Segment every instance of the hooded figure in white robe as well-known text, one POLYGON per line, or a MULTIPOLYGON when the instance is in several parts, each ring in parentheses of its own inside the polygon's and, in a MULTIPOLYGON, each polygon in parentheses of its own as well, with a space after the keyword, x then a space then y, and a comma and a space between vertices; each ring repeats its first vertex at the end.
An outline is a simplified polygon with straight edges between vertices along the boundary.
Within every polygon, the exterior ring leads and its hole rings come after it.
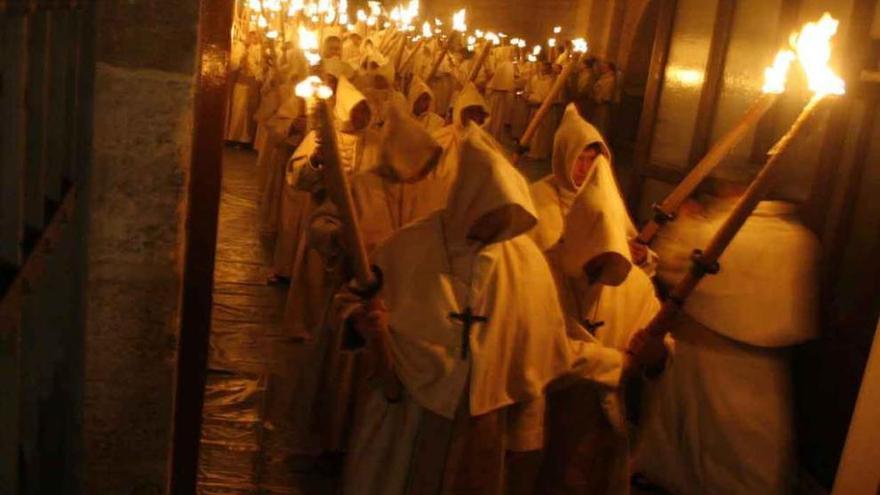
MULTIPOLYGON (((349 276, 349 269, 340 246, 335 205, 328 199, 320 174, 312 160, 318 158, 316 136, 312 131, 290 159, 286 188, 284 229, 279 236, 278 246, 286 245, 283 251, 276 250, 276 260, 280 258, 291 267, 291 283, 285 308, 283 332, 309 348, 308 359, 298 364, 296 409, 291 412, 305 439, 301 448, 316 455, 324 452, 344 450, 347 434, 344 421, 336 421, 337 417, 328 418, 329 426, 315 425, 314 404, 322 400, 326 390, 321 387, 322 376, 327 365, 328 350, 334 341, 334 334, 327 324, 327 316, 333 294, 349 276)), ((373 168, 379 159, 380 135, 369 128, 369 109, 364 96, 343 76, 337 86, 334 114, 341 165, 350 177, 359 171, 373 168)))
POLYGON ((510 113, 512 108, 515 88, 515 67, 513 63, 513 47, 506 46, 494 49, 495 62, 492 76, 487 85, 486 98, 490 113, 494 117, 486 130, 501 143, 505 135, 505 130, 510 121, 510 113))
MULTIPOLYGON (((539 223, 532 235, 538 234, 540 243, 545 246, 553 239, 558 239, 546 253, 555 277, 563 309, 569 324, 569 335, 576 340, 597 341, 611 351, 623 353, 631 335, 648 324, 660 307, 652 282, 642 270, 632 268, 628 238, 634 230, 612 171, 607 151, 596 152, 596 143, 601 144, 601 138, 592 126, 582 119, 572 104, 555 136, 553 165, 555 174, 534 186, 532 190, 539 208, 539 223), (552 201, 555 190, 547 186, 552 183, 566 184, 564 191, 578 191, 567 208, 558 197, 552 201), (586 176, 579 176, 575 171, 582 154, 592 146, 593 157, 586 176)), ((615 391, 588 383, 579 383, 550 394, 548 401, 548 444, 538 493, 547 494, 581 493, 602 494, 624 494, 628 492, 629 475, 627 463, 628 443, 623 415, 615 391)))
POLYGON ((538 212, 539 220, 537 228, 529 234, 543 252, 550 250, 560 240, 564 227, 564 220, 577 194, 582 186, 577 184, 574 175, 577 162, 576 158, 588 145, 597 148, 603 160, 610 164, 611 156, 610 150, 598 130, 580 117, 576 107, 570 104, 566 109, 563 119, 554 142, 556 146, 551 164, 553 173, 531 185, 531 194, 538 212))
POLYGON ((232 142, 247 144, 253 141, 256 129, 256 124, 253 118, 259 105, 259 96, 260 82, 263 78, 262 57, 262 46, 255 32, 250 32, 246 42, 235 41, 231 55, 230 66, 235 74, 235 81, 232 86, 229 114, 227 121, 225 139, 232 142))
POLYGON ((473 83, 467 83, 457 97, 452 112, 452 123, 434 132, 433 137, 443 148, 445 152, 440 164, 435 173, 445 183, 450 184, 454 181, 459 168, 460 147, 463 140, 471 123, 475 123, 481 127, 485 127, 491 119, 486 102, 473 83))
POLYGON ((433 133, 441 129, 445 124, 445 120, 435 112, 435 106, 434 95, 430 88, 420 77, 414 76, 411 82, 408 97, 408 108, 412 115, 428 133, 433 133), (427 104, 423 101, 427 99, 427 104))
MULTIPOLYGON (((379 160, 351 178, 352 196, 362 238, 368 253, 402 227, 445 207, 449 186, 438 180, 433 174, 442 154, 442 148, 406 114, 406 108, 393 106, 382 134, 382 142, 379 160)), ((346 450, 354 411, 358 408, 358 398, 363 390, 364 366, 356 354, 342 352, 342 334, 336 326, 327 346, 321 353, 323 357, 313 413, 313 426, 322 437, 322 448, 326 451, 341 452, 346 450)), ((337 228, 342 227, 339 219, 327 216, 325 222, 334 221, 337 228)))
MULTIPOLYGON (((740 494, 793 494, 797 464, 795 460, 793 398, 790 364, 790 348, 817 337, 818 280, 817 273, 819 245, 814 235, 798 221, 794 204, 767 201, 760 203, 720 259, 720 273, 706 276, 689 299, 670 330, 675 342, 663 375, 649 388, 634 468, 651 482, 680 495, 711 493, 740 494)), ((691 269, 691 251, 705 246, 732 209, 733 201, 721 200, 701 212, 685 213, 661 230, 654 244, 662 260, 657 273, 662 282, 672 285, 691 269)))
POLYGON ((380 296, 390 311, 380 337, 390 359, 388 366, 402 385, 401 397, 386 397, 386 388, 374 382, 361 413, 344 474, 344 494, 461 493, 500 494, 508 486, 522 486, 524 471, 510 467, 508 453, 540 450, 543 444, 543 396, 545 387, 555 379, 569 374, 614 386, 619 379, 621 360, 597 345, 568 339, 552 276, 543 256, 524 234, 537 222, 525 180, 507 161, 490 136, 472 124, 461 148, 462 173, 456 179, 446 208, 397 232, 374 252, 373 260, 385 276, 380 296))
MULTIPOLYGON (((317 150, 317 134, 311 131, 299 146, 287 164, 286 179, 281 204, 280 226, 276 243, 273 268, 276 275, 287 277, 295 277, 297 258, 302 262, 303 249, 299 248, 312 210, 309 206, 309 191, 300 186, 307 177, 303 177, 303 171, 307 176, 312 173, 310 159, 317 150)), ((353 128, 352 119, 353 114, 359 106, 366 105, 366 99, 345 77, 339 79, 335 96, 334 118, 337 132, 337 140, 342 166, 352 175, 359 170, 371 166, 378 158, 380 135, 369 128, 353 128)), ((292 292, 297 283, 293 283, 292 292)))
POLYGON ((368 85, 363 91, 365 97, 370 105, 373 116, 373 126, 379 128, 383 126, 388 116, 389 108, 392 104, 405 106, 406 97, 394 88, 395 76, 395 72, 393 63, 389 62, 377 67, 376 62, 368 61, 371 67, 366 73, 365 79, 368 85))

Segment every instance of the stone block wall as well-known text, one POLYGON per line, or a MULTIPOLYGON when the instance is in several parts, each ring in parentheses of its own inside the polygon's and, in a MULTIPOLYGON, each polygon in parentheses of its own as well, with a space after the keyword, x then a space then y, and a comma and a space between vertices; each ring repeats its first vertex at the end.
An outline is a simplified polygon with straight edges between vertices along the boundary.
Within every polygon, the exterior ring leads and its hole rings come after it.
POLYGON ((168 477, 173 421, 174 371, 179 330, 184 209, 189 165, 197 44, 198 2, 194 0, 145 0, 134 2, 97 2, 93 153, 87 189, 88 227, 85 398, 84 428, 85 442, 85 492, 99 494, 149 494, 165 492, 168 477))

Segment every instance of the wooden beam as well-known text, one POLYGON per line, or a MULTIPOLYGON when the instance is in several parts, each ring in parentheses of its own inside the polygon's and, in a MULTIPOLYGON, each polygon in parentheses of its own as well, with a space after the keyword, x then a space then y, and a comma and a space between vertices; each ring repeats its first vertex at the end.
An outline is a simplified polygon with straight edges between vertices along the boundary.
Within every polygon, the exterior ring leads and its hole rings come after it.
POLYGON ((716 15, 705 74, 699 102, 688 162, 688 167, 691 168, 699 162, 709 149, 718 103, 719 96, 721 91, 729 44, 735 16, 736 0, 719 0, 716 15))
POLYGON ((21 396, 21 374, 19 353, 22 339, 21 332, 23 309, 26 298, 39 278, 45 276, 48 257, 64 235, 69 235, 68 229, 74 214, 76 203, 76 189, 72 188, 66 195, 51 221, 47 225, 32 254, 26 260, 10 286, 0 298, 0 434, 0 493, 18 493, 17 485, 19 452, 18 433, 21 396), (15 470, 10 472, 10 466, 15 470))
POLYGON ((216 62, 229 60, 233 0, 200 0, 198 67, 190 174, 187 207, 180 337, 178 351, 171 475, 168 492, 174 494, 196 494, 196 488, 203 402, 211 324, 213 277, 221 185, 222 152, 227 101, 228 67, 216 62))
POLYGON ((68 122, 68 92, 69 34, 69 11, 55 10, 49 13, 50 39, 48 78, 48 108, 46 124, 47 136, 47 152, 45 172, 45 192, 50 209, 56 207, 62 195, 62 177, 67 166, 69 139, 67 128, 68 122))
POLYGON ((0 46, 0 61, 2 65, 0 87, 4 88, 0 93, 0 294, 5 286, 2 272, 8 269, 17 269, 22 261, 21 243, 24 231, 24 196, 26 153, 26 124, 27 51, 23 49, 27 44, 27 17, 22 16, 0 18, 0 46))
POLYGON ((643 107, 639 122, 639 128, 634 156, 635 169, 628 190, 627 198, 631 211, 637 207, 643 181, 642 173, 649 163, 650 159, 653 138, 660 99, 676 13, 676 0, 655 0, 661 2, 660 6, 652 51, 643 107))
POLYGON ((30 22, 28 37, 28 55, 29 59, 28 70, 27 106, 28 110, 27 121, 27 163, 25 177, 25 237, 23 247, 26 255, 46 224, 45 203, 45 173, 47 154, 46 135, 46 127, 48 107, 48 87, 49 19, 47 13, 37 13, 29 16, 30 22))

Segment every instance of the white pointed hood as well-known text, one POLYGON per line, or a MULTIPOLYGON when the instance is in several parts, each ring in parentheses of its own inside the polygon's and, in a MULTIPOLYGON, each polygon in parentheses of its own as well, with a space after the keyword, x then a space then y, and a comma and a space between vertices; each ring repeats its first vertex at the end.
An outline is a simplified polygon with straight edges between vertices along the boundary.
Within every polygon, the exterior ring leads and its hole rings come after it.
POLYGON ((346 77, 341 77, 337 85, 336 96, 335 114, 340 124, 339 130, 344 132, 351 129, 351 113, 356 106, 362 102, 367 102, 364 96, 346 77))
POLYGON ((441 147, 422 126, 412 118, 401 104, 392 103, 389 108, 389 112, 382 131, 381 162, 386 169, 382 171, 383 175, 390 175, 393 179, 403 182, 411 182, 422 178, 437 166, 443 151, 441 147))
POLYGON ((409 113, 414 115, 413 108, 417 100, 424 94, 428 94, 431 99, 431 103, 430 103, 427 111, 431 112, 435 111, 435 98, 433 92, 427 84, 418 76, 414 76, 411 82, 407 100, 409 113))
POLYGON ((607 285, 616 286, 622 284, 632 268, 628 240, 635 230, 620 194, 609 163, 604 156, 599 156, 594 163, 593 170, 575 199, 566 217, 562 236, 556 248, 559 261, 565 275, 572 277, 583 276, 587 267, 591 268, 589 274, 591 281, 607 285))
POLYGON ((573 193, 578 190, 574 183, 572 176, 573 169, 578 156, 587 146, 596 143, 600 144, 607 162, 611 162, 611 153, 600 132, 580 116, 575 104, 569 104, 566 109, 561 123, 555 135, 552 162, 552 170, 559 187, 573 193))
POLYGON ((447 207, 444 213, 451 243, 465 243, 472 228, 481 220, 490 215, 499 215, 499 228, 490 243, 496 243, 514 238, 532 229, 538 221, 530 196, 527 182, 505 157, 492 138, 475 124, 471 124, 461 146, 459 158, 459 172, 451 189, 447 207))
POLYGON ((463 128, 461 113, 464 109, 473 106, 480 106, 488 114, 489 108, 481 94, 473 83, 466 83, 456 99, 453 109, 453 122, 459 129, 463 128))

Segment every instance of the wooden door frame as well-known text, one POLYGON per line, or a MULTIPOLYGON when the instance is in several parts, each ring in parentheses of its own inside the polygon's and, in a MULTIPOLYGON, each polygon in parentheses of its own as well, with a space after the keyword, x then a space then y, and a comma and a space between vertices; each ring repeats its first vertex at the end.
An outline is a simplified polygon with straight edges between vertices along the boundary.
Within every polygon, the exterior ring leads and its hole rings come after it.
POLYGON ((168 493, 191 494, 196 492, 200 438, 211 326, 213 278, 221 187, 223 142, 227 101, 227 81, 233 6, 233 0, 199 0, 198 51, 190 172, 187 188, 187 201, 185 217, 185 240, 180 329, 177 359, 173 435, 168 493))

